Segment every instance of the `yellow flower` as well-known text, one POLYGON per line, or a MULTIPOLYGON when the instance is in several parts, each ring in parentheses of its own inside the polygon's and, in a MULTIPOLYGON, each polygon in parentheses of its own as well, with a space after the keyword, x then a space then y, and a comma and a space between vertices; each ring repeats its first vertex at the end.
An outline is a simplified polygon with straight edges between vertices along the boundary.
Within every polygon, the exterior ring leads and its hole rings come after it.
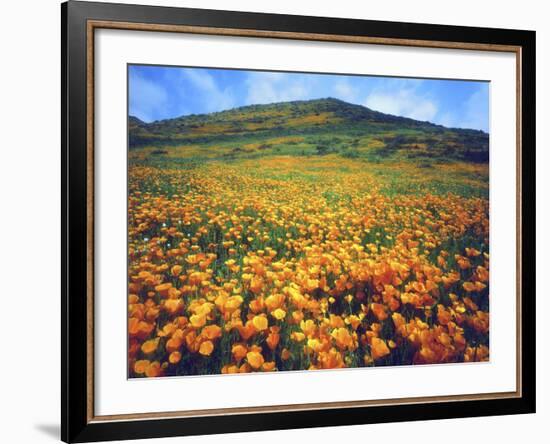
POLYGON ((177 351, 173 351, 169 356, 169 361, 171 364, 175 364, 179 362, 181 359, 181 353, 177 351))
POLYGON ((143 343, 141 347, 142 352, 146 354, 149 354, 155 352, 158 346, 159 342, 159 337, 155 339, 149 340, 143 343))
POLYGON ((271 313, 274 318, 280 321, 284 319, 286 315, 286 313, 283 309, 279 308, 277 308, 271 313))
POLYGON ((255 293, 258 294, 262 290, 263 286, 263 281, 261 278, 253 277, 250 282, 250 290, 255 293))
POLYGON ((134 372, 138 374, 144 374, 150 364, 150 361, 148 360, 139 360, 135 362, 134 367, 134 372))
POLYGON ((266 340, 266 342, 271 350, 274 350, 277 346, 280 340, 279 329, 278 327, 272 327, 271 330, 272 330, 268 336, 266 340))
POLYGON ((261 367, 263 365, 264 361, 263 355, 260 352, 254 351, 247 353, 246 357, 249 364, 252 368, 257 369, 261 367))
POLYGON ((273 371, 275 368, 275 362, 273 361, 269 362, 265 362, 262 366, 262 370, 265 371, 273 371))
POLYGON ((292 339, 297 342, 300 342, 304 340, 305 339, 305 335, 301 332, 292 332, 291 335, 291 339, 292 339))
POLYGON ((222 367, 221 372, 223 374, 232 374, 237 373, 239 372, 239 368, 235 365, 226 365, 222 367))
POLYGON ((183 301, 180 299, 168 299, 164 302, 164 306, 167 312, 173 315, 179 312, 183 309, 183 301))
POLYGON ((316 325, 314 321, 311 319, 309 319, 305 321, 301 321, 300 326, 300 327, 306 336, 310 337, 311 336, 315 333, 316 329, 316 325))
POLYGON ((179 265, 174 265, 171 270, 171 274, 174 276, 178 276, 182 271, 182 269, 183 267, 179 265))
POLYGON ((268 321, 266 317, 264 316, 258 315, 254 317, 252 321, 254 326, 258 331, 262 331, 267 329, 268 327, 268 321))
POLYGON ((145 372, 146 376, 149 377, 156 377, 161 375, 162 373, 162 369, 160 363, 157 361, 150 363, 145 372))
POLYGON ((476 287, 474 283, 470 282, 464 282, 463 284, 463 288, 468 292, 472 292, 476 290, 476 287))
POLYGON ((199 349, 199 353, 202 355, 206 356, 210 356, 214 348, 212 341, 208 340, 203 342, 202 342, 199 349))
POLYGON ((372 338, 371 347, 371 353, 374 360, 378 359, 387 355, 391 352, 390 351, 385 341, 379 338, 375 337, 372 338))
POLYGON ((247 353, 247 348, 242 344, 234 344, 232 348, 232 352, 233 356, 236 361, 239 361, 245 357, 247 353))
POLYGON ((210 340, 213 340, 218 338, 221 337, 222 333, 221 328, 217 325, 211 325, 204 327, 201 332, 201 335, 210 340))
POLYGON ((198 328, 199 328, 205 325, 206 321, 206 317, 204 315, 200 314, 198 315, 192 315, 190 318, 190 322, 193 327, 198 328))
POLYGON ((308 292, 312 292, 319 287, 319 280, 315 279, 308 279, 305 284, 305 288, 308 292))
POLYGON ((307 344, 308 347, 314 352, 318 352, 320 349, 322 344, 321 343, 318 339, 308 339, 307 344))
POLYGON ((386 319, 388 316, 386 309, 386 308, 383 304, 375 303, 371 303, 371 308, 376 317, 381 321, 386 319))
POLYGON ((161 296, 167 296, 168 294, 169 289, 172 288, 172 284, 170 283, 165 283, 156 286, 155 289, 161 296))
POLYGON ((353 338, 349 332, 347 328, 341 327, 343 328, 337 328, 332 331, 331 335, 335 340, 337 345, 340 349, 349 348, 353 346, 353 338))

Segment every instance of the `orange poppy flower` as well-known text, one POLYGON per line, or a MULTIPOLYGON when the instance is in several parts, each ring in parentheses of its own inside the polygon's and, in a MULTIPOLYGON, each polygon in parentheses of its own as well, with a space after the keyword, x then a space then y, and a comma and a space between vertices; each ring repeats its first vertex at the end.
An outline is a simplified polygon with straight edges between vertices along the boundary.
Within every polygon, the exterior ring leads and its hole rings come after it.
POLYGON ((149 340, 143 343, 141 347, 142 352, 146 354, 148 354, 152 353, 156 351, 159 343, 160 338, 156 338, 156 339, 149 340))
POLYGON ((253 321, 252 319, 253 324, 257 331, 262 331, 267 329, 268 327, 268 322, 267 317, 266 317, 262 315, 256 315, 258 316, 254 316, 253 321))
POLYGON ((214 340, 222 336, 222 332, 221 328, 217 325, 211 325, 204 327, 201 332, 201 335, 206 338, 210 340, 214 340))
POLYGON ((169 362, 172 364, 177 364, 181 359, 181 353, 178 351, 173 351, 169 356, 169 362))
POLYGON ((208 340, 203 342, 202 342, 199 349, 199 353, 204 356, 210 356, 214 348, 212 341, 208 340))
POLYGON ((232 353, 234 358, 237 362, 241 360, 246 356, 247 352, 247 348, 242 344, 234 344, 232 347, 232 353))
POLYGON ((251 352, 248 352, 246 356, 248 363, 251 367, 255 369, 259 369, 263 364, 264 363, 264 359, 263 355, 259 352, 255 351, 251 352))
POLYGON ((145 372, 146 376, 149 377, 156 377, 161 375, 162 373, 162 369, 160 363, 157 361, 150 363, 145 372))
POLYGON ((277 346, 280 340, 280 336, 278 332, 271 332, 268 336, 266 340, 266 342, 268 346, 271 350, 274 350, 277 346))
POLYGON ((276 319, 280 321, 284 319, 286 317, 286 313, 283 309, 279 308, 278 308, 271 312, 271 315, 276 319))
POLYGON ((199 328, 205 325, 206 321, 206 316, 201 314, 195 314, 190 317, 189 320, 192 326, 196 328, 199 328))
POLYGON ((147 360, 139 360, 135 362, 134 367, 134 372, 137 374, 144 374, 149 366, 151 361, 147 360))
POLYGON ((390 353, 390 351, 385 341, 379 338, 375 337, 373 337, 371 341, 371 354, 374 360, 384 357, 390 353))

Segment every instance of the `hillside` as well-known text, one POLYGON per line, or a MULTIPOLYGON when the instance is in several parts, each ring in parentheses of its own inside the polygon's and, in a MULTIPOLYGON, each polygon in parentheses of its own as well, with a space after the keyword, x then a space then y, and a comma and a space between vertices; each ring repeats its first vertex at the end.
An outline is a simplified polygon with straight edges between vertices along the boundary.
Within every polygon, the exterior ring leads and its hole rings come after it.
POLYGON ((481 131, 451 128, 379 112, 332 98, 247 106, 209 114, 184 116, 177 118, 146 123, 133 116, 129 117, 129 149, 149 148, 154 155, 168 155, 176 149, 180 155, 190 148, 203 148, 211 155, 228 158, 276 154, 295 155, 322 155, 334 153, 350 158, 364 157, 372 160, 389 159, 422 159, 461 160, 479 163, 488 161, 489 135, 481 131))

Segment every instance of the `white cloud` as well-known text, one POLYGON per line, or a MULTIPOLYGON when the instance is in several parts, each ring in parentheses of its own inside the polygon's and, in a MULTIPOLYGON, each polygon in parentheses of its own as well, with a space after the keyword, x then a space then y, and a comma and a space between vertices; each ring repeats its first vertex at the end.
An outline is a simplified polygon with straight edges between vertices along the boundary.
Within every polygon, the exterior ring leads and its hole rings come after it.
POLYGON ((350 103, 357 103, 358 99, 358 91, 351 85, 347 79, 343 79, 335 83, 333 87, 335 97, 350 103))
POLYGON ((365 100, 364 105, 374 110, 386 113, 410 118, 422 121, 433 121, 438 112, 438 105, 429 97, 418 93, 415 87, 405 87, 390 90, 386 89, 373 91, 365 100))
POLYGON ((308 98, 311 90, 310 82, 306 81, 303 76, 287 75, 283 73, 250 73, 246 79, 247 93, 246 104, 264 104, 304 99, 308 98))
POLYGON ((470 96, 465 105, 464 113, 460 122, 459 121, 459 126, 463 128, 480 129, 488 131, 488 120, 486 112, 488 104, 486 103, 488 96, 480 89, 470 96))
POLYGON ((453 128, 457 127, 457 123, 455 115, 449 112, 445 112, 447 113, 443 113, 438 119, 437 123, 444 126, 449 128, 453 128))
POLYGON ((183 70, 182 75, 193 84, 193 87, 199 89, 208 98, 205 102, 206 108, 205 112, 210 112, 223 110, 235 107, 236 103, 234 96, 229 88, 223 89, 219 87, 212 75, 204 70, 183 70))
POLYGON ((488 96, 483 90, 478 90, 471 95, 462 105, 460 108, 452 111, 448 111, 437 116, 437 123, 449 128, 459 128, 480 129, 484 131, 488 131, 488 125, 487 104, 488 96))
POLYGON ((138 75, 135 74, 131 76, 129 84, 130 94, 130 112, 137 117, 146 122, 149 122, 155 119, 155 112, 160 109, 166 106, 168 102, 168 95, 165 89, 161 86, 138 75))

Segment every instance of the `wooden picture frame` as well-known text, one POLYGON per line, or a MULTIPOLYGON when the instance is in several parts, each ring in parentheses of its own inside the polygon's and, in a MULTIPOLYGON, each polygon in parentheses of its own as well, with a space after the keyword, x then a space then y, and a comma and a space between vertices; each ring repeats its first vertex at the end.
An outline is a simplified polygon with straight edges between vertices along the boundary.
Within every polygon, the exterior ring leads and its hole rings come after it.
POLYGON ((535 32, 525 31, 282 15, 70 1, 62 5, 62 265, 62 441, 81 442, 282 429, 528 413, 535 412, 535 151, 535 32), (94 415, 94 31, 105 28, 145 32, 153 31, 247 37, 358 43, 426 48, 466 49, 493 52, 509 52, 516 54, 517 80, 516 96, 517 216, 517 291, 517 390, 513 392, 448 396, 272 406, 104 416, 94 415))

